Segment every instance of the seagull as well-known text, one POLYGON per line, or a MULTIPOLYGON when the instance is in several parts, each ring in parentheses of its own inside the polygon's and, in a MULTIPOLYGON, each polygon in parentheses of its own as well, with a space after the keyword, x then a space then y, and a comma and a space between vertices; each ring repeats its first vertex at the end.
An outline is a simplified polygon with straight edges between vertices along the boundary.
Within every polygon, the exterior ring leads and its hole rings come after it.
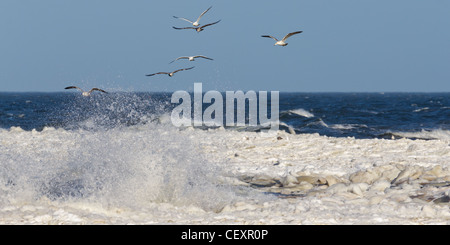
POLYGON ((89 91, 88 92, 84 91, 80 88, 76 86, 71 86, 64 88, 67 89, 77 89, 81 91, 83 96, 87 96, 86 97, 90 96, 93 91, 99 91, 104 93, 108 93, 107 92, 101 89, 97 88, 93 88, 89 91))
POLYGON ((199 32, 203 31, 205 27, 219 23, 222 20, 218 20, 220 21, 217 21, 213 23, 207 24, 202 26, 196 27, 182 27, 184 28, 173 27, 173 28, 178 30, 185 29, 193 29, 197 31, 198 32, 199 32))
POLYGON ((260 37, 266 37, 274 39, 277 42, 273 45, 285 46, 289 44, 285 42, 287 38, 291 37, 293 35, 298 34, 303 32, 301 31, 296 31, 298 32, 293 32, 288 34, 281 40, 279 40, 272 36, 268 35, 263 35, 260 37))
POLYGON ((185 18, 182 18, 175 16, 172 17, 176 18, 192 23, 193 26, 195 27, 199 26, 199 22, 202 16, 212 8, 212 6, 210 7, 201 14, 195 22, 193 22, 185 18))
POLYGON ((177 72, 187 70, 193 69, 195 67, 191 67, 189 68, 185 68, 176 70, 172 72, 160 72, 152 74, 145 75, 147 76, 151 76, 159 74, 166 74, 170 77, 171 77, 177 72))
POLYGON ((196 57, 197 58, 202 58, 212 60, 214 59, 210 58, 209 58, 205 56, 201 55, 197 55, 195 56, 185 56, 179 57, 176 59, 170 62, 169 64, 180 59, 188 59, 190 61, 194 61, 196 57))

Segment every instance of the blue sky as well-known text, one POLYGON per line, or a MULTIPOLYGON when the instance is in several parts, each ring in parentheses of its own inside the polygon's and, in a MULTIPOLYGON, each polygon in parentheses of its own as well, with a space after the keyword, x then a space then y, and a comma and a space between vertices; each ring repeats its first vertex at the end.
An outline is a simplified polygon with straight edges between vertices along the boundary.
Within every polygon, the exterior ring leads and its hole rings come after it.
POLYGON ((1 0, 0 8, 0 91, 64 91, 64 86, 75 85, 85 88, 97 87, 118 91, 161 91, 192 90, 194 82, 202 82, 204 90, 234 91, 238 90, 310 92, 450 92, 450 1, 444 0, 316 0, 254 1, 230 0, 160 1, 138 0, 125 1, 111 0, 1 0), (184 27, 190 24, 174 18, 173 15, 193 19, 210 6, 214 6, 200 21, 204 24, 222 20, 199 34, 192 30, 174 30, 171 26, 184 27), (283 47, 273 46, 273 40, 259 36, 271 35, 281 38, 286 34, 299 29, 304 32, 288 39, 289 46, 283 47), (146 78, 145 74, 194 66, 192 70, 177 73, 174 77, 161 75, 146 78), (200 59, 193 62, 182 60, 169 64, 174 58, 199 54, 211 57, 214 61, 200 59))

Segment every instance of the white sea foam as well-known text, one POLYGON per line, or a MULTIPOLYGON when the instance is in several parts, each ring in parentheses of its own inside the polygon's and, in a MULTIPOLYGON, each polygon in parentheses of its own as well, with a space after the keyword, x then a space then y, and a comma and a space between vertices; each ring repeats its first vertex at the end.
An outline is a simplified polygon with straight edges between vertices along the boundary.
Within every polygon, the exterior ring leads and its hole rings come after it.
POLYGON ((300 108, 296 109, 287 111, 289 113, 295 114, 301 116, 308 118, 314 117, 314 114, 302 108, 300 108))
POLYGON ((328 124, 326 124, 320 117, 317 121, 309 122, 307 125, 307 126, 316 125, 328 128, 329 127, 328 124))
POLYGON ((329 126, 334 129, 347 130, 357 128, 367 128, 367 125, 361 124, 334 124, 329 126))
POLYGON ((291 224, 447 224, 450 219, 448 204, 438 204, 428 199, 436 200, 450 191, 444 184, 450 181, 450 139, 428 140, 395 140, 338 138, 307 134, 295 135, 280 131, 276 137, 261 137, 259 133, 230 130, 203 130, 191 128, 177 129, 163 123, 140 126, 94 131, 47 128, 41 131, 25 131, 19 128, 0 130, 0 223, 5 224, 291 224))
POLYGON ((130 127, 125 130, 119 129, 92 132, 84 130, 68 131, 61 129, 45 128, 41 131, 25 131, 17 127, 0 131, 0 153, 1 170, 0 183, 3 193, 0 204, 5 205, 19 205, 32 202, 38 204, 51 202, 91 202, 103 205, 131 209, 147 208, 149 203, 165 203, 176 206, 187 206, 192 205, 206 211, 219 211, 227 204, 233 201, 234 195, 226 186, 219 183, 216 175, 221 173, 220 166, 208 163, 197 151, 193 139, 171 127, 152 125, 142 126, 130 127))
POLYGON ((409 138, 429 139, 435 139, 450 140, 450 131, 448 130, 439 129, 435 129, 433 130, 423 130, 416 132, 393 132, 392 134, 397 136, 409 138))
POLYGON ((430 109, 429 107, 422 107, 424 108, 419 108, 414 110, 413 112, 417 112, 426 111, 430 109))

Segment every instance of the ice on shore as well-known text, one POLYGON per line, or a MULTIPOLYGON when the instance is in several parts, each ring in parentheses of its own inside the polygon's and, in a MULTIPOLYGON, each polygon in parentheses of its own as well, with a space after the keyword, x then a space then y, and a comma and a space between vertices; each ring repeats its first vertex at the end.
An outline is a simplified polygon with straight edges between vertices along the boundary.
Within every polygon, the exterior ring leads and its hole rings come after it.
POLYGON ((0 224, 7 224, 450 224, 450 140, 445 138, 429 140, 398 139, 394 140, 341 138, 321 136, 317 134, 290 134, 282 131, 273 137, 262 137, 259 133, 228 130, 172 129, 162 126, 151 125, 93 132, 47 128, 40 132, 16 129, 0 130, 0 224), (36 183, 44 183, 37 189, 36 183))

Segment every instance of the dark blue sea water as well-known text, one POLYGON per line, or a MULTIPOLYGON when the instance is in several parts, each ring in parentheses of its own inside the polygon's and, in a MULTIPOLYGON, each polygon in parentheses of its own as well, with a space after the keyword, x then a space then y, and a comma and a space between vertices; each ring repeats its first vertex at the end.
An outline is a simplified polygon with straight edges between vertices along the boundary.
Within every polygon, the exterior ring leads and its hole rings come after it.
MULTIPOLYGON (((322 135, 338 137, 373 138, 397 138, 396 132, 419 132, 439 130, 450 131, 450 93, 280 93, 279 109, 280 113, 281 129, 286 130, 290 127, 298 133, 317 133, 322 135)), ((45 127, 63 128, 69 130, 81 128, 90 129, 104 129, 157 122, 159 117, 170 112, 177 104, 170 103, 171 93, 119 93, 99 94, 89 97, 83 97, 78 93, 0 93, 0 128, 20 127, 25 130, 41 130, 45 127)))

